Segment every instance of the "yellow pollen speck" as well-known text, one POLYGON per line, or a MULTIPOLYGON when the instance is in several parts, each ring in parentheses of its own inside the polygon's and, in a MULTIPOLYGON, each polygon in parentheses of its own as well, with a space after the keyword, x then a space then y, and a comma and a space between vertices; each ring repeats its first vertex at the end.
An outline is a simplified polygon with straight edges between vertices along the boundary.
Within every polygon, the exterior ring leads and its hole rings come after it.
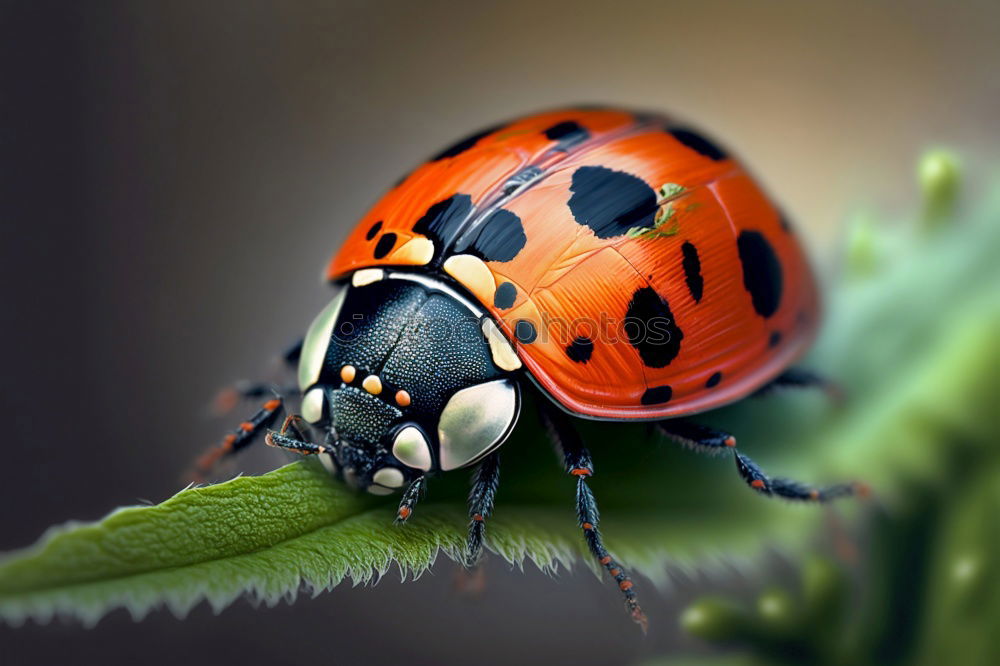
POLYGON ((378 376, 374 375, 369 375, 362 381, 362 387, 371 394, 376 395, 380 394, 382 390, 382 383, 378 376))

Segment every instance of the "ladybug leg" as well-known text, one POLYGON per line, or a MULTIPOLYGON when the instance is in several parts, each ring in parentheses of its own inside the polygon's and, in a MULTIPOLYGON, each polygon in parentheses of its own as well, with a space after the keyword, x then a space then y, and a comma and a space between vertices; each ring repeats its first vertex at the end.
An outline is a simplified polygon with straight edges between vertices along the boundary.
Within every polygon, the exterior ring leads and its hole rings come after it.
POLYGON ((481 555, 485 530, 485 522, 492 514, 494 507, 494 501, 499 481, 499 454, 495 452, 486 457, 479 466, 473 478, 473 483, 468 502, 470 520, 466 548, 466 566, 471 567, 476 565, 481 555))
POLYGON ((666 437, 688 448, 711 454, 722 453, 731 449, 736 446, 736 439, 729 433, 711 428, 685 419, 672 419, 672 420, 656 422, 653 427, 666 437))
MULTIPOLYGON (((242 400, 257 399, 276 393, 283 398, 296 393, 298 387, 294 385, 276 387, 271 383, 240 381, 219 391, 213 401, 213 412, 219 415, 227 414, 239 404, 242 400)), ((300 339, 284 351, 281 356, 283 363, 290 369, 299 361, 303 340, 300 339)))
POLYGON ((196 460, 194 471, 190 475, 193 481, 201 482, 210 474, 220 459, 232 455, 253 443, 259 434, 276 421, 281 412, 283 404, 282 397, 276 396, 266 401, 256 413, 247 420, 243 422, 232 432, 226 435, 220 444, 210 449, 196 460))
POLYGON ((420 476, 413 480, 404 492, 398 508, 397 516, 395 520, 396 524, 402 524, 411 516, 414 507, 426 490, 426 476, 420 476))
POLYGON ((827 502, 838 498, 858 495, 863 496, 868 493, 867 487, 857 482, 836 484, 822 488, 818 488, 790 479, 768 477, 754 461, 747 456, 738 452, 734 452, 737 469, 741 477, 751 488, 764 495, 779 497, 791 500, 815 502, 827 502))
POLYGON ((567 473, 577 478, 576 500, 578 521, 589 549, 593 555, 615 580, 625 597, 626 607, 634 621, 640 625, 645 633, 649 623, 637 600, 632 581, 623 568, 611 556, 604 545, 599 529, 599 512, 595 498, 586 480, 594 471, 591 455, 564 413, 542 406, 540 410, 542 421, 552 441, 563 454, 567 473))
POLYGON ((212 411, 217 415, 226 415, 244 400, 258 399, 276 394, 283 398, 297 393, 297 386, 292 385, 282 386, 276 386, 272 383, 240 381, 221 390, 214 399, 212 405, 212 411))
POLYGON ((842 404, 845 400, 845 392, 839 384, 813 371, 800 368, 789 368, 754 393, 752 397, 762 397, 786 389, 817 388, 823 391, 834 404, 842 404))
POLYGON ((287 417, 279 432, 269 431, 265 438, 265 443, 270 446, 291 451, 304 455, 313 455, 332 452, 332 447, 317 444, 307 441, 295 424, 300 417, 292 415, 287 417), (290 429, 294 431, 294 437, 284 434, 290 429))
POLYGON ((789 479, 768 477, 752 459, 736 450, 736 439, 731 434, 682 419, 656 422, 655 427, 665 436, 687 447, 711 453, 722 452, 729 450, 733 452, 738 472, 745 482, 754 490, 767 496, 775 496, 793 500, 823 502, 851 495, 864 495, 867 491, 863 484, 853 483, 836 484, 825 488, 817 488, 789 479))

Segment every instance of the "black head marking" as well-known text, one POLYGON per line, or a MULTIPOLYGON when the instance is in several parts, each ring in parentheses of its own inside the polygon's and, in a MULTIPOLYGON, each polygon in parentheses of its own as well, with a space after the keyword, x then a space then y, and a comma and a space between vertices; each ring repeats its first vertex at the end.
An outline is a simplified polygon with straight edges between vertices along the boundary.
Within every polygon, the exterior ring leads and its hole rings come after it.
POLYGON ((498 125, 486 129, 470 136, 460 141, 434 156, 430 161, 435 162, 447 158, 452 158, 470 149, 483 138, 495 132, 503 127, 503 125, 498 125))
POLYGON ((379 232, 383 224, 381 220, 374 223, 369 229, 366 234, 366 240, 370 240, 374 239, 379 232))
POLYGON ((682 253, 683 255, 682 266, 685 272, 686 282, 692 297, 695 302, 700 302, 703 294, 704 281, 700 271, 701 266, 698 252, 696 247, 691 242, 684 242, 682 246, 682 253))
POLYGON ((643 180, 633 175, 597 166, 584 166, 573 172, 571 188, 573 194, 567 203, 576 221, 590 228, 597 237, 604 239, 622 235, 634 228, 655 228, 655 214, 657 210, 657 199, 655 191, 643 180))
POLYGON ((719 384, 722 378, 722 372, 715 372, 708 378, 705 384, 705 388, 712 388, 719 384))
POLYGON ((677 325, 667 302, 651 287, 644 287, 635 291, 628 307, 623 325, 629 341, 638 352, 644 364, 649 367, 660 368, 667 366, 679 353, 684 334, 677 325))
POLYGON ((566 150, 571 147, 587 140, 591 136, 585 128, 573 121, 565 121, 550 127, 544 131, 545 136, 550 139, 559 142, 557 147, 561 150, 566 150))
POLYGON ((397 234, 389 232, 382 235, 377 243, 373 254, 375 259, 383 259, 393 248, 397 239, 397 234))
POLYGON ((466 194, 456 194, 451 197, 438 202, 430 206, 423 216, 414 224, 413 230, 428 237, 434 242, 436 252, 442 251, 445 247, 449 247, 472 211, 471 197, 466 194))
POLYGON ((585 336, 577 336, 566 348, 566 352, 568 356, 572 361, 580 363, 585 363, 589 361, 592 355, 594 348, 594 344, 591 339, 585 336))
POLYGON ((511 282, 504 282, 497 286, 494 296, 494 306, 500 309, 508 309, 514 304, 517 294, 517 289, 511 282))
POLYGON ((485 261, 493 261, 506 262, 514 259, 527 242, 524 228, 519 217, 510 211, 503 209, 497 209, 488 215, 482 223, 475 237, 467 247, 458 249, 463 252, 467 252, 479 257, 485 261))
POLYGON ((698 153, 715 161, 725 160, 728 156, 727 153, 718 146, 700 134, 688 128, 674 127, 669 127, 666 131, 682 144, 698 153))
POLYGON ((515 336, 520 343, 527 344, 534 342, 537 337, 537 333, 534 325, 530 321, 522 319, 517 321, 515 327, 515 336))
POLYGON ((647 389, 641 397, 641 403, 644 405, 652 405, 666 403, 672 398, 672 387, 667 385, 647 389))
POLYGON ((766 318, 772 316, 777 310, 781 301, 783 282, 781 265, 773 248, 761 232, 755 231, 742 231, 737 239, 739 255, 742 266, 744 286, 751 296, 753 307, 758 314, 766 318))
POLYGON ((768 345, 772 348, 778 346, 782 340, 782 336, 781 332, 777 331, 773 331, 769 336, 768 345))

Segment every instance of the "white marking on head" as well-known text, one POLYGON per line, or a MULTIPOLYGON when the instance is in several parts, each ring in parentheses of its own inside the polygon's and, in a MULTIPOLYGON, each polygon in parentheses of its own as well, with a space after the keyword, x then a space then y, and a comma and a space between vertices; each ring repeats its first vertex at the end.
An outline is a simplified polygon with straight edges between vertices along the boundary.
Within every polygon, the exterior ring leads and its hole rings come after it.
POLYGON ((409 467, 429 471, 432 465, 432 460, 428 442, 419 429, 413 426, 409 426, 402 429, 396 436, 392 450, 393 455, 401 462, 409 467))
POLYGON ((321 420, 323 411, 324 399, 324 393, 322 388, 317 387, 308 391, 302 399, 301 408, 301 414, 304 419, 311 423, 316 423, 321 420))
POLYGON ((313 384, 318 380, 335 325, 345 298, 346 290, 341 290, 323 310, 319 313, 310 326, 304 339, 302 347, 298 369, 298 380, 300 390, 304 390, 313 384))
POLYGON ((441 470, 451 470, 471 464, 487 454, 505 441, 517 418, 519 410, 517 391, 514 384, 508 380, 497 380, 476 385, 459 391, 450 398, 441 415, 438 427, 441 460, 440 464, 441 470))
POLYGON ((514 349, 498 328, 493 320, 487 317, 482 320, 481 328, 484 336, 489 344, 493 360, 496 366, 503 370, 510 371, 519 369, 522 365, 514 349))
POLYGON ((372 494, 381 496, 393 494, 396 491, 393 489, 373 484, 367 487, 367 491, 372 494))
POLYGON ((379 268, 369 268, 356 271, 352 276, 352 285, 355 287, 359 287, 382 280, 384 277, 384 270, 379 268))
POLYGON ((375 472, 373 476, 373 483, 390 488, 398 488, 404 485, 404 475, 399 469, 392 467, 383 467, 375 472))

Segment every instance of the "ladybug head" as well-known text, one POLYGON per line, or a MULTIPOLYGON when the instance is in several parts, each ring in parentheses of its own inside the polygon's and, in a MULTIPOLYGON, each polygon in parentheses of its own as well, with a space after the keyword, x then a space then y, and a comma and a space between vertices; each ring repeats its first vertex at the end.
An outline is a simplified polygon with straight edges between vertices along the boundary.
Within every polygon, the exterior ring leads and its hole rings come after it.
POLYGON ((516 422, 520 405, 519 385, 511 373, 498 367, 482 324, 483 315, 445 287, 403 278, 384 278, 371 283, 353 284, 340 292, 314 322, 304 340, 299 369, 300 385, 303 389, 302 417, 323 433, 324 443, 333 451, 323 462, 353 485, 376 494, 388 494, 423 475, 471 465, 504 442, 516 422))

